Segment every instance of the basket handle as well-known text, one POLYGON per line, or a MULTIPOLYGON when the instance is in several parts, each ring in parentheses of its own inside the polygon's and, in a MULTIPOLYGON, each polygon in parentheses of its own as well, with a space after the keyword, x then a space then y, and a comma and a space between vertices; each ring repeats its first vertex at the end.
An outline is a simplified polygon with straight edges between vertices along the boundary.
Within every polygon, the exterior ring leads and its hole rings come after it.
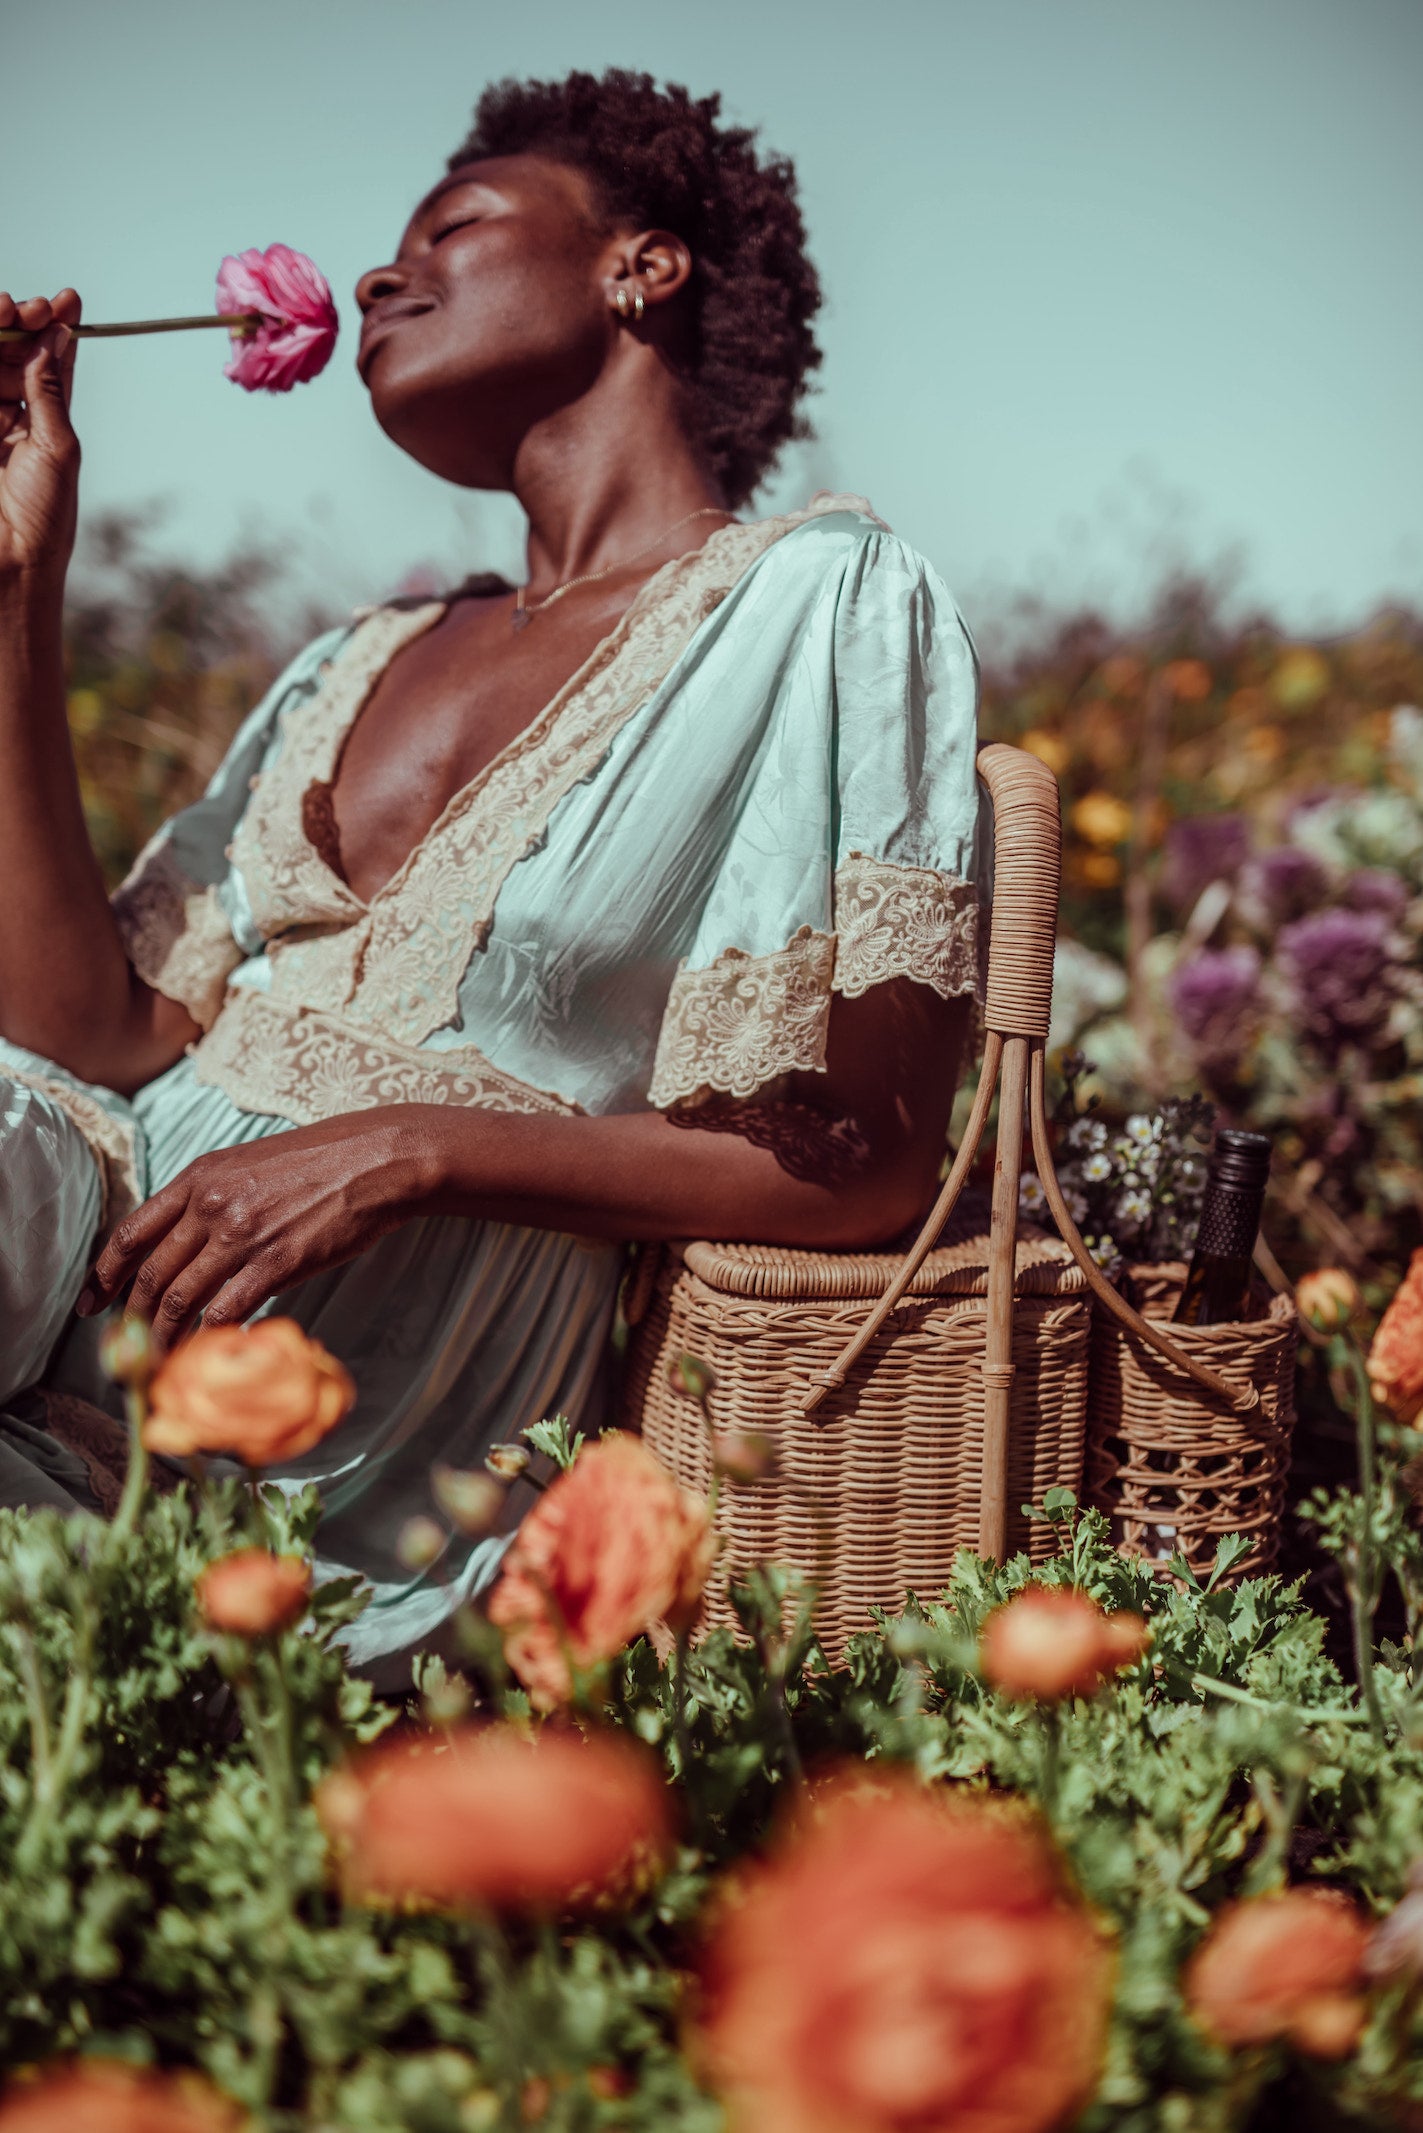
MULTIPOLYGON (((1237 1386, 1189 1356, 1169 1334, 1134 1310, 1109 1282, 1089 1253, 1063 1199, 1052 1161, 1045 1108, 1045 1047, 1050 1020, 1061 859, 1060 807, 1056 779, 1038 757, 1003 743, 991 743, 979 750, 977 765, 993 806, 995 869, 984 1014, 986 1041, 978 1089, 968 1123, 948 1178, 911 1249, 893 1279, 841 1354, 814 1382, 802 1404, 808 1416, 840 1385, 909 1285, 940 1235, 977 1155, 1006 1047, 1014 1072, 1004 1074, 1005 1090, 1026 1091, 1034 1157, 1056 1225, 1094 1295, 1120 1322, 1195 1383, 1239 1413, 1260 1406, 1254 1386, 1237 1386)), ((1016 1229, 1016 1176, 1010 1190, 995 1177, 996 1257, 1012 1269, 1016 1229)), ((998 1169, 1002 1169, 1006 1139, 1020 1145, 1021 1112, 1008 1130, 1000 1114, 998 1169)), ((989 1335, 1003 1312, 990 1296, 989 1335)), ((989 1358, 999 1376, 1007 1357, 989 1358)), ((1006 1402, 1006 1385, 987 1388, 1006 1402)))

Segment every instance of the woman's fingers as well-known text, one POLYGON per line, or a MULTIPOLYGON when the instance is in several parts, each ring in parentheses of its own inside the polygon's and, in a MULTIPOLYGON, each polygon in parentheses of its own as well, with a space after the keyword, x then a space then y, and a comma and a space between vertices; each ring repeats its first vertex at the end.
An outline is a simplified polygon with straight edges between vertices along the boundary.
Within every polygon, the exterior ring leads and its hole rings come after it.
POLYGON ((80 1316, 92 1315, 112 1301, 146 1253, 180 1221, 187 1209, 188 1196, 171 1185, 145 1203, 116 1227, 91 1271, 75 1308, 80 1316))
POLYGON ((289 1281, 259 1258, 245 1265, 212 1294, 205 1304, 203 1322, 205 1327, 241 1324, 266 1302, 290 1285, 289 1281))
POLYGON ((161 1353, 171 1348, 190 1329, 209 1302, 234 1275, 236 1264, 231 1250, 188 1236, 182 1226, 156 1250, 137 1275, 128 1308, 150 1324, 156 1349, 161 1353))

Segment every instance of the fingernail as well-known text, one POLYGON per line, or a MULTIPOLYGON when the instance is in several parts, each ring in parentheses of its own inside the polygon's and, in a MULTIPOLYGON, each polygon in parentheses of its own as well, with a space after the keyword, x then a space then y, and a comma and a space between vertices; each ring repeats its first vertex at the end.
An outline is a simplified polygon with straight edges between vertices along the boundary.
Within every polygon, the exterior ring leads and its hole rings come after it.
POLYGON ((76 1315, 83 1317, 90 1315, 94 1307, 94 1292, 87 1286, 81 1293, 75 1305, 76 1315))
POLYGON ((56 362, 61 361, 65 355, 74 337, 72 329, 64 324, 58 324, 52 330, 52 352, 56 362))

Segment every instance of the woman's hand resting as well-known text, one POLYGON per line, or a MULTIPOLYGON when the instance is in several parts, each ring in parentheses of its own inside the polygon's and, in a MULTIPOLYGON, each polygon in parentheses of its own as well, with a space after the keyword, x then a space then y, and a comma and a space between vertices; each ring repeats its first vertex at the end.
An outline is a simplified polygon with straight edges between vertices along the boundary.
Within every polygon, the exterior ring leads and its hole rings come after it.
POLYGON ((159 1346, 166 1349, 203 1313, 206 1325, 240 1323, 275 1295, 356 1257, 384 1234, 428 1208, 434 1173, 428 1107, 412 1106, 370 1111, 288 1131, 199 1158, 117 1227, 93 1269, 77 1309, 85 1316, 109 1305, 130 1283, 129 1308, 150 1322, 159 1346))
POLYGON ((76 534, 80 446, 68 413, 77 343, 70 329, 80 321, 80 299, 72 289, 63 289, 52 301, 37 297, 18 302, 0 290, 0 328, 24 327, 32 338, 0 341, 0 587, 28 582, 46 590, 62 588, 76 534))

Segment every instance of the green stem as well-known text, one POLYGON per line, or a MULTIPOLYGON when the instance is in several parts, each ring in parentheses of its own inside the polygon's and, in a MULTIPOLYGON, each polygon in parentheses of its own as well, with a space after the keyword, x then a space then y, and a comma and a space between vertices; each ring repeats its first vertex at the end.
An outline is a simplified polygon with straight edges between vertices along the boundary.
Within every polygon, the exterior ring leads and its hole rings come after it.
MULTIPOLYGON (((265 314, 258 311, 228 314, 211 314, 104 324, 81 324, 70 329, 78 337, 106 338, 195 329, 224 328, 231 331, 255 332, 265 320, 265 314)), ((32 339, 40 329, 0 328, 0 343, 32 339)))
POLYGON ((1346 1724, 1367 1723, 1366 1714, 1348 1707, 1312 1709, 1271 1702, 1231 1684, 1198 1674, 1192 1678, 1192 1687, 1201 1693, 1211 1693, 1270 1715, 1288 1712, 1298 1721, 1305 1724, 1337 1723, 1346 1724))
POLYGON ((129 1432, 128 1463, 120 1502, 109 1530, 109 1547, 128 1536, 134 1528, 146 1491, 148 1476, 148 1456, 141 1433, 147 1414, 146 1391, 136 1385, 128 1390, 125 1401, 129 1432))
POLYGON ((36 1799, 49 1794, 52 1760, 49 1715, 34 1643, 27 1626, 18 1622, 15 1626, 19 1655, 19 1669, 23 1685, 31 1742, 32 1770, 32 1790, 36 1799))
POLYGON ((1355 1663, 1361 1696, 1373 1733, 1381 1739, 1385 1730, 1374 1665, 1373 1624, 1379 1596, 1374 1544, 1374 1529, 1377 1486, 1374 1406, 1364 1360, 1354 1343, 1340 1336, 1334 1345, 1339 1357, 1347 1364, 1353 1383, 1361 1513, 1354 1575, 1348 1579, 1355 1663))
POLYGON ((1056 1822, 1061 1762, 1062 1730, 1062 1705, 1052 1702, 1043 1713, 1041 1731, 1042 1755, 1039 1788, 1041 1804, 1046 1819, 1051 1823, 1056 1822))

